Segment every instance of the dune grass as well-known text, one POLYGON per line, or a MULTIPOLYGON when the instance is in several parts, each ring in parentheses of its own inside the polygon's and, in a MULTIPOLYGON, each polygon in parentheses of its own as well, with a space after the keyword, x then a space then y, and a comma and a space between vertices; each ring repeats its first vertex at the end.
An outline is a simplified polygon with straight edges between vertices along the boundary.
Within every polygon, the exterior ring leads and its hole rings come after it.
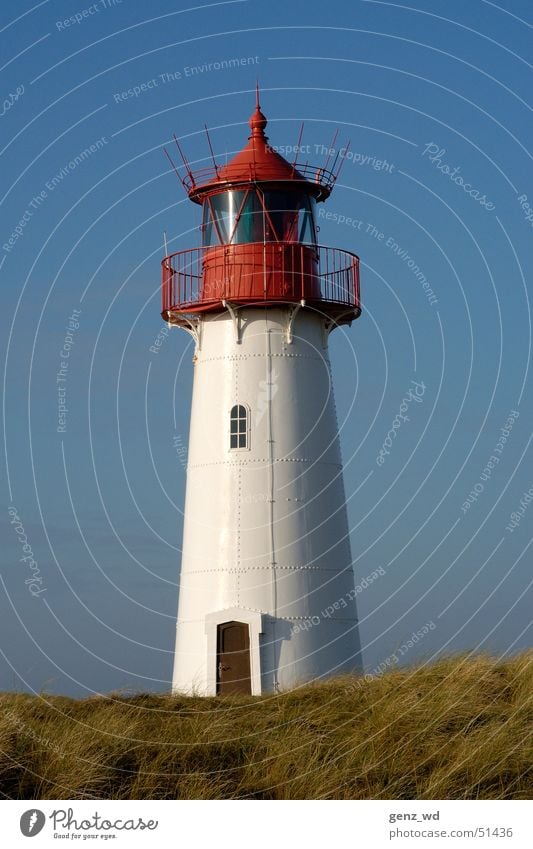
POLYGON ((47 799, 209 799, 232 798, 288 799, 517 799, 532 798, 533 651, 503 661, 480 655, 451 657, 432 664, 392 671, 371 680, 344 676, 271 697, 204 698, 162 695, 113 693, 81 700, 59 696, 6 693, 0 694, 0 790, 4 798, 47 799))

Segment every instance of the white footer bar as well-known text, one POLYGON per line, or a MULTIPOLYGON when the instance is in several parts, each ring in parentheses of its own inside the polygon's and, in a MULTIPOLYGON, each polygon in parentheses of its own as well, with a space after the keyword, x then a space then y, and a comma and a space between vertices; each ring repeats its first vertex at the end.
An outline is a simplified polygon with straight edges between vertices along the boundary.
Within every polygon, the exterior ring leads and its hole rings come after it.
POLYGON ((493 847, 500 849, 530 849, 533 845, 532 825, 533 803, 529 801, 279 801, 248 800, 230 801, 63 801, 8 801, 1 801, 2 825, 2 845, 9 847, 27 846, 42 847, 78 844, 123 847, 154 847, 182 849, 186 846, 219 849, 263 849, 336 845, 352 849, 391 847, 493 847))

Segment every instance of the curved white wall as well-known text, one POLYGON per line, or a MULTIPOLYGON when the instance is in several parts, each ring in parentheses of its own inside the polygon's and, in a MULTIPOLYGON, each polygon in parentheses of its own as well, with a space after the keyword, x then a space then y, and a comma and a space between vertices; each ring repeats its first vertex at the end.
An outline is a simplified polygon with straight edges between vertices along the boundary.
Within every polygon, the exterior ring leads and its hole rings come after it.
POLYGON ((252 691, 256 693, 289 688, 316 677, 361 669, 361 661, 341 461, 326 336, 320 315, 303 307, 294 318, 292 342, 287 341, 288 308, 247 308, 240 311, 242 326, 238 343, 235 323, 229 312, 202 319, 196 357, 188 461, 184 531, 173 685, 174 691, 215 693, 216 624, 235 619, 249 623, 252 643, 252 691), (245 404, 250 410, 249 450, 230 451, 230 410, 234 404, 245 404))

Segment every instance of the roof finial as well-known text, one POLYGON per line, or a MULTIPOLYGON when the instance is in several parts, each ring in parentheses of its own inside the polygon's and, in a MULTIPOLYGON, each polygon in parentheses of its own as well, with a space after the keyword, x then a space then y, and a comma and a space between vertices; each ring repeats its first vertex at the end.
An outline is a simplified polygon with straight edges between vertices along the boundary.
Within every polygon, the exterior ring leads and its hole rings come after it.
POLYGON ((250 137, 265 139, 264 130, 267 124, 267 120, 260 108, 259 89, 259 84, 257 79, 256 84, 256 103, 254 112, 249 120, 249 125, 252 130, 252 136, 250 137))

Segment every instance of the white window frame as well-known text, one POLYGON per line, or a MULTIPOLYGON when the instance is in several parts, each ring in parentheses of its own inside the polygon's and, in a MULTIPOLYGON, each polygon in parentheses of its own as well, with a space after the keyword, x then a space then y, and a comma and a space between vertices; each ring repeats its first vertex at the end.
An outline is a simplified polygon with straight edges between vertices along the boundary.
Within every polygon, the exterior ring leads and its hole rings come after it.
POLYGON ((249 451, 251 442, 251 411, 249 405, 241 402, 237 402, 231 406, 229 413, 229 419, 230 423, 229 430, 229 452, 236 452, 249 451), (233 420, 240 421, 243 419, 239 416, 235 419, 233 419, 232 415, 234 408, 244 407, 246 414, 246 430, 245 428, 246 444, 243 448, 242 446, 231 447, 231 437, 235 435, 237 438, 242 434, 239 430, 233 435, 231 431, 231 423, 233 420))

